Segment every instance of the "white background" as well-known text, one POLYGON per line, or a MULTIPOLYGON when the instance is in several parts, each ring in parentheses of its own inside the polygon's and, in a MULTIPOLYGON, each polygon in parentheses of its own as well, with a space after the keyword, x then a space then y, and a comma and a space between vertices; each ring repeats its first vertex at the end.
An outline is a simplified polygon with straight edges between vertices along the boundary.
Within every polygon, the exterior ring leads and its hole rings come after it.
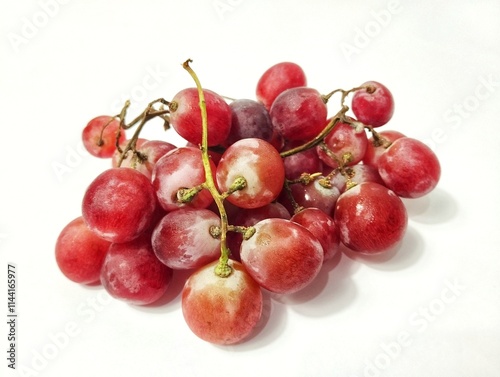
MULTIPOLYGON (((7 324, 0 331, 0 375, 45 376, 311 376, 390 376, 491 377, 500 375, 500 276, 499 187, 500 49, 500 3, 496 1, 286 1, 214 0, 198 1, 2 1, 0 24, 1 193, 0 198, 0 291, 1 313, 7 313, 7 263, 17 265, 17 372, 7 369, 7 324), (388 256, 371 259, 344 256, 326 266, 312 286, 291 297, 268 297, 258 334, 240 346, 217 347, 197 339, 186 326, 179 305, 183 274, 176 275, 165 306, 144 308, 133 307, 109 298, 102 288, 77 286, 62 276, 54 261, 54 243, 62 227, 80 214, 81 198, 89 182, 109 164, 81 152, 80 130, 93 116, 117 113, 125 99, 131 99, 136 113, 148 102, 159 97, 169 98, 193 82, 180 64, 190 57, 203 85, 226 96, 254 98, 256 81, 268 66, 287 59, 303 66, 310 85, 325 93, 337 88, 349 89, 371 79, 385 83, 397 101, 394 117, 386 127, 425 141, 434 148, 442 164, 442 178, 436 190, 427 197, 407 202, 410 219, 408 232, 401 247, 388 256)), ((178 142, 172 133, 152 126, 143 135, 178 142)))

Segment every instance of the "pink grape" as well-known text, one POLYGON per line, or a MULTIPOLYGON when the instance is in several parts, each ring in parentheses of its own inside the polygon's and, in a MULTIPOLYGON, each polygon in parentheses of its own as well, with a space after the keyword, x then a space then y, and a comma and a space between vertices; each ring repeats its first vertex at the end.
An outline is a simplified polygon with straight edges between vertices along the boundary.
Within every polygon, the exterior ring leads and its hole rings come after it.
MULTIPOLYGON (((197 145, 201 145, 202 141, 202 122, 199 96, 196 88, 186 88, 177 93, 173 98, 170 105, 170 124, 180 136, 188 141, 197 145)), ((208 133, 208 145, 213 146, 218 145, 223 143, 229 134, 231 126, 231 110, 229 106, 221 96, 211 90, 205 89, 203 91, 205 99, 207 113, 208 133)))
POLYGON ((216 178, 219 189, 223 192, 227 192, 236 179, 242 177, 246 179, 246 187, 231 194, 227 199, 231 203, 242 208, 256 208, 268 204, 277 198, 283 186, 285 177, 284 165, 282 159, 276 149, 269 143, 261 139, 253 138, 249 138, 239 140, 226 149, 217 167, 216 174, 216 178))
MULTIPOLYGON (((120 123, 119 120, 110 116, 99 116, 89 121, 82 131, 82 139, 85 149, 92 155, 99 158, 111 158, 116 149, 117 138, 117 134, 120 127, 120 123)), ((118 139, 118 145, 125 141, 126 133, 122 130, 118 139)))
POLYGON ((392 190, 398 195, 405 198, 417 198, 427 194, 435 188, 439 181, 441 173, 441 169, 439 161, 436 155, 429 147, 419 140, 407 137, 403 137, 394 141, 391 146, 382 153, 378 162, 378 170, 386 186, 392 190))
MULTIPOLYGON (((249 209, 239 209, 231 223, 233 225, 248 227, 252 226, 262 220, 269 218, 275 218, 290 219, 291 215, 286 207, 278 202, 273 202, 261 207, 249 209)), ((240 261, 239 251, 243 237, 241 233, 235 232, 229 232, 227 235, 227 240, 228 246, 231 251, 231 258, 240 261)))
MULTIPOLYGON (((371 165, 377 167, 380 156, 385 150, 387 147, 383 145, 379 145, 372 136, 368 141, 367 147, 363 159, 363 163, 367 165, 371 165)), ((406 136, 400 132, 392 130, 383 130, 385 131, 377 132, 381 140, 380 142, 390 144, 397 139, 406 136)))
POLYGON ((326 125, 327 121, 327 109, 326 104, 321 95, 316 89, 305 87, 297 87, 295 88, 287 89, 278 96, 273 103, 270 110, 271 121, 275 129, 279 131, 285 140, 291 140, 308 141, 321 132, 326 125))
POLYGON ((291 221, 295 222, 301 225, 311 232, 319 241, 321 243, 324 255, 324 261, 330 260, 334 256, 336 255, 339 249, 340 241, 340 236, 338 227, 332 217, 319 209, 311 207, 312 208, 306 208, 292 216, 291 221))
POLYGON ((104 261, 101 272, 101 282, 103 286, 110 295, 115 298, 136 305, 146 305, 155 302, 163 296, 169 286, 173 274, 172 270, 157 259, 153 251, 149 235, 146 233, 140 237, 129 242, 119 244, 115 243, 111 245, 104 261))
POLYGON ((347 165, 347 166, 356 164, 361 161, 364 156, 367 147, 368 141, 365 130, 357 131, 348 123, 339 122, 335 126, 332 131, 328 134, 324 140, 325 144, 335 157, 331 157, 318 146, 316 150, 320 159, 329 166, 335 168, 339 166, 347 165))
POLYGON ((116 243, 129 241, 137 237, 150 226, 156 206, 156 198, 153 187, 149 179, 141 173, 131 168, 109 168, 96 177, 87 188, 82 201, 82 215, 91 230, 105 240, 116 243))
POLYGON ((351 109, 358 120, 366 125, 374 127, 379 127, 386 124, 392 117, 394 110, 394 100, 392 94, 387 87, 380 83, 375 81, 368 81, 362 85, 368 88, 356 91, 352 99, 351 109))
POLYGON ((368 254, 383 252, 397 245, 402 239, 406 230, 408 219, 406 209, 403 202, 395 193, 384 186, 373 182, 364 182, 353 187, 344 192, 338 199, 334 215, 334 219, 339 229, 341 242, 349 248, 355 251, 368 254))
MULTIPOLYGON (((123 160, 120 166, 123 167, 130 167, 139 171, 151 179, 154 166, 161 157, 170 151, 176 149, 176 146, 168 142, 157 140, 153 140, 139 139, 136 145, 136 149, 140 157, 130 151, 127 153, 127 157, 123 160)), ((118 152, 113 157, 113 166, 117 166, 120 156, 118 152)))
MULTIPOLYGON (((322 176, 317 177, 314 181, 306 185, 300 183, 291 185, 291 191, 294 198, 298 205, 306 208, 313 207, 318 208, 330 215, 333 213, 336 202, 341 193, 341 191, 345 186, 345 180, 339 175, 330 180, 331 186, 325 186, 321 184, 321 180, 326 177, 322 176)), ((293 215, 293 210, 289 199, 285 192, 282 192, 279 199, 281 203, 285 205, 293 215)))
POLYGON ((262 75, 257 82, 256 93, 257 100, 264 104, 265 107, 269 110, 276 97, 285 90, 295 87, 306 86, 307 82, 306 76, 302 68, 298 64, 290 62, 280 62, 267 69, 262 75))
POLYGON ((323 263, 324 255, 322 245, 314 235, 303 226, 289 220, 277 218, 270 218, 261 221, 254 225, 255 234, 247 240, 243 240, 240 251, 241 261, 251 276, 264 288, 275 293, 286 294, 296 292, 304 288, 312 282, 317 275, 323 263))
POLYGON ((160 221, 155 228, 152 235, 152 243, 155 254, 161 262, 173 269, 192 269, 201 267, 206 264, 215 260, 220 256, 220 239, 213 237, 210 232, 212 227, 220 227, 220 218, 213 212, 207 209, 195 209, 186 207, 175 211, 167 213, 160 221))
POLYGON ((232 268, 232 272, 227 278, 222 278, 216 275, 214 271, 217 261, 209 264, 199 269, 188 278, 182 292, 182 310, 184 318, 188 326, 195 335, 208 342, 216 344, 225 345, 239 343, 250 335, 260 320, 263 306, 263 298, 261 288, 249 275, 241 263, 229 259, 229 264, 232 268))
MULTIPOLYGON (((205 182, 205 174, 202 159, 201 149, 189 147, 179 147, 169 152, 158 160, 153 169, 152 178, 152 183, 161 207, 166 211, 172 211, 182 207, 203 208, 207 208, 213 201, 212 196, 208 190, 204 189, 197 193, 190 202, 184 203, 178 200, 177 194, 180 189, 189 189, 199 185, 205 182)), ((216 167, 214 163, 210 161, 212 172, 215 172, 216 167)))
POLYGON ((86 284, 91 284, 99 282, 101 267, 111 243, 99 237, 89 229, 83 218, 79 216, 67 224, 60 233, 57 239, 55 247, 55 256, 57 264, 62 273, 69 279, 77 283, 86 284))

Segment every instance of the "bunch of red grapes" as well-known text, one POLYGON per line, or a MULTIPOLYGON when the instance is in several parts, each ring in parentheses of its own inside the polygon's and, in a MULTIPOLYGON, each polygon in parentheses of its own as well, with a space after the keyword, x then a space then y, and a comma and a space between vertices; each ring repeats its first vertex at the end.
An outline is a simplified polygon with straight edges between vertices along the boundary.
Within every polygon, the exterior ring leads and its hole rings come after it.
POLYGON ((260 321, 263 305, 263 291, 288 295, 304 288, 314 280, 325 262, 341 251, 341 245, 354 252, 368 254, 383 253, 394 248, 403 240, 409 216, 401 198, 419 198, 434 189, 440 177, 440 164, 435 154, 423 143, 394 130, 377 130, 390 121, 394 110, 393 95, 382 83, 371 81, 349 90, 338 89, 324 95, 308 85, 303 69, 295 63, 284 62, 271 66, 257 81, 255 99, 229 99, 203 87, 187 61, 183 65, 197 85, 180 91, 169 101, 162 99, 151 102, 145 110, 131 122, 126 123, 127 102, 119 115, 94 117, 83 129, 83 143, 93 156, 110 159, 112 165, 89 184, 82 201, 82 214, 62 229, 55 246, 56 261, 63 274, 72 281, 82 284, 101 284, 111 296, 135 305, 146 305, 158 302, 168 289, 174 270, 190 270, 182 294, 182 312, 188 326, 200 339, 217 344, 234 344, 245 340, 260 321), (147 140, 140 137, 141 128, 152 119, 158 119, 187 141, 182 147, 160 140, 147 140), (339 111, 331 117, 327 107, 335 95, 340 96, 339 111), (135 125, 134 135, 128 134, 135 125))

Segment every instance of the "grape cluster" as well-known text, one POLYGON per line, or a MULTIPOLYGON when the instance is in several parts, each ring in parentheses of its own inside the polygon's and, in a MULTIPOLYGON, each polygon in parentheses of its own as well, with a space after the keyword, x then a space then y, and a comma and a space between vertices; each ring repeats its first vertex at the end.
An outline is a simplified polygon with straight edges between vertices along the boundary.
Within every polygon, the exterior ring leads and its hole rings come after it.
POLYGON ((355 252, 370 254, 386 252, 400 243, 407 229, 408 217, 402 198, 418 198, 433 190, 440 179, 440 164, 435 154, 422 142, 392 130, 377 131, 390 121, 395 109, 392 93, 380 82, 370 81, 349 90, 337 89, 325 95, 307 85, 305 73, 299 65, 289 62, 276 63, 263 73, 256 85, 255 99, 229 99, 202 87, 188 60, 183 65, 197 85, 180 91, 169 101, 161 98, 150 103, 145 110, 130 122, 126 122, 128 101, 119 115, 94 117, 83 129, 82 138, 89 153, 96 157, 110 159, 110 166, 90 183, 83 197, 81 214, 62 229, 55 245, 55 257, 60 270, 68 279, 81 284, 101 284, 112 297, 137 305, 147 305, 158 301, 167 291, 175 270, 190 270, 182 292, 182 312, 188 326, 200 339, 217 344, 233 344, 246 339, 258 323, 262 313, 264 291, 288 295, 303 289, 315 279, 325 262, 340 252, 341 245, 355 252), (180 135, 186 142, 180 147, 161 140, 147 140, 140 137, 140 132, 151 119, 162 119, 165 128, 180 135), (330 117, 328 109, 335 95, 340 97, 339 111, 330 117))

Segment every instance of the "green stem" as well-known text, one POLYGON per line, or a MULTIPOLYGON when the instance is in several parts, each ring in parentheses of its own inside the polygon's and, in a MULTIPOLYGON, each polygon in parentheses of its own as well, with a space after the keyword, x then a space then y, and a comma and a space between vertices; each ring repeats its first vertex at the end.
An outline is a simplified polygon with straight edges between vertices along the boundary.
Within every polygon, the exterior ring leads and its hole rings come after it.
POLYGON ((228 277, 232 272, 232 268, 228 265, 230 251, 228 250, 226 238, 228 229, 228 217, 223 202, 223 198, 216 188, 210 164, 210 158, 208 152, 208 132, 207 113, 205 99, 201 84, 196 74, 188 64, 193 61, 189 59, 183 63, 183 68, 187 70, 195 82, 198 90, 199 98, 199 103, 202 121, 202 144, 201 146, 202 158, 205 174, 205 186, 210 192, 218 208, 221 219, 221 232, 220 236, 221 246, 221 255, 215 269, 215 273, 220 277, 228 277))

